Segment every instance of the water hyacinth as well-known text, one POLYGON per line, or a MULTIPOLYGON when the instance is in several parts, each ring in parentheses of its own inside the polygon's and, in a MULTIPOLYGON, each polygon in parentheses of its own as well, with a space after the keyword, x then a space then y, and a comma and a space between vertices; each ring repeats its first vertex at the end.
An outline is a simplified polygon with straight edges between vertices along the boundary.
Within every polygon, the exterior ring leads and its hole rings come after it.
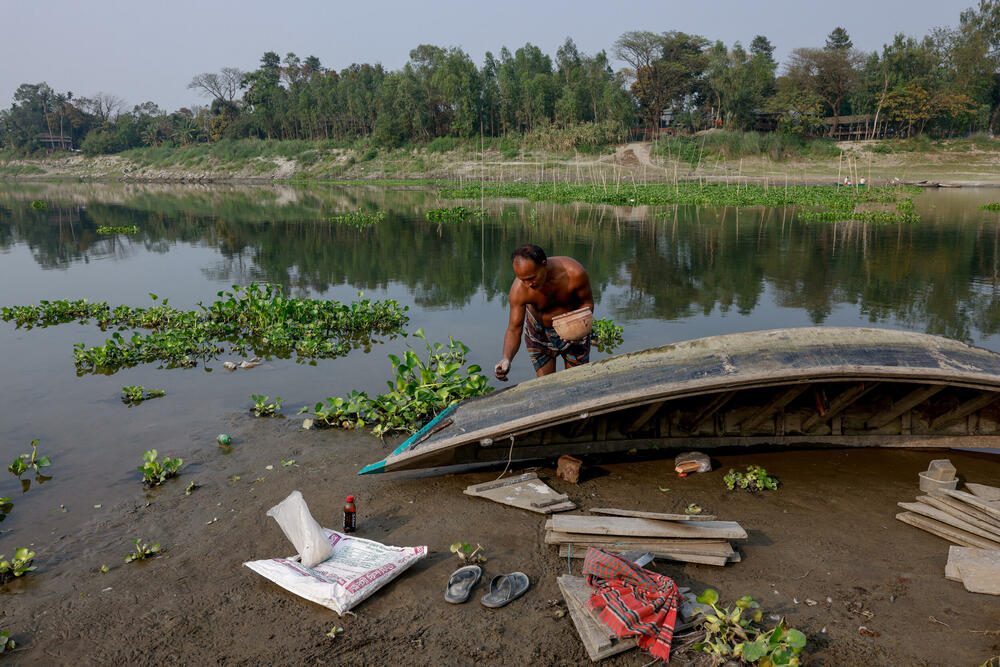
MULTIPOLYGON (((231 292, 217 292, 219 299, 208 305, 199 302, 199 310, 180 310, 169 306, 167 299, 149 308, 119 306, 112 308, 106 302, 89 303, 85 300, 41 302, 37 305, 0 308, 0 317, 21 327, 47 326, 76 321, 86 323, 92 320, 103 330, 118 329, 101 345, 89 347, 81 343, 74 346, 74 356, 78 372, 108 372, 158 360, 170 367, 187 367, 224 352, 223 343, 229 343, 238 354, 250 350, 259 356, 289 357, 293 352, 301 359, 331 358, 344 355, 356 347, 368 345, 375 334, 399 334, 408 321, 405 307, 394 300, 374 301, 362 299, 346 304, 334 301, 285 297, 281 286, 252 283, 245 287, 234 286, 231 292), (139 333, 134 329, 149 329, 150 333, 139 333), (133 330, 131 337, 120 333, 133 330)), ((160 298, 151 293, 154 303, 160 298)))
POLYGON ((677 205, 712 206, 789 206, 821 208, 835 213, 838 220, 857 219, 858 214, 852 214, 858 204, 887 203, 899 203, 903 205, 899 212, 898 221, 915 221, 910 195, 920 193, 919 188, 901 187, 872 187, 856 188, 832 186, 767 186, 747 184, 731 185, 716 183, 649 183, 587 184, 558 182, 554 183, 496 183, 471 185, 458 188, 445 188, 440 192, 442 197, 454 199, 474 199, 484 195, 493 198, 519 198, 534 201, 550 201, 558 203, 582 202, 618 206, 654 206, 677 205))

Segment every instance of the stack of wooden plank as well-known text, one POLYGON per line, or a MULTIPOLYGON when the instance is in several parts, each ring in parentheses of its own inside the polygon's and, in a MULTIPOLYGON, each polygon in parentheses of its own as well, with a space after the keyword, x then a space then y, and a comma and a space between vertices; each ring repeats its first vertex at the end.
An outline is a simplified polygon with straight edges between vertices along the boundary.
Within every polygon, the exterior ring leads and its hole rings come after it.
POLYGON ((555 515, 546 522, 545 543, 560 546, 559 556, 582 559, 590 546, 617 553, 638 549, 650 552, 657 558, 702 564, 723 566, 729 562, 739 562, 740 556, 729 541, 747 539, 747 533, 737 522, 716 520, 711 516, 691 516, 683 514, 667 514, 608 508, 598 508, 590 511, 603 516, 590 516, 575 514, 555 515))
POLYGON ((928 495, 918 496, 915 502, 901 502, 897 504, 906 511, 896 515, 897 519, 965 547, 977 547, 985 549, 1000 550, 1000 488, 972 484, 967 486, 971 492, 948 489, 932 490, 928 495))
MULTIPOLYGON (((618 638, 600 619, 598 613, 589 607, 589 602, 594 592, 583 577, 566 574, 559 576, 556 580, 565 601, 572 620, 591 660, 595 662, 638 646, 635 637, 618 638)), ((675 635, 694 626, 702 618, 694 611, 699 607, 707 607, 696 602, 695 596, 689 588, 679 587, 678 591, 681 596, 678 616, 674 628, 675 635)))
POLYGON ((596 613, 587 606, 593 592, 584 578, 570 575, 563 575, 557 578, 557 583, 563 596, 572 620, 591 660, 595 662, 635 647, 638 642, 633 638, 619 638, 600 621, 596 613))

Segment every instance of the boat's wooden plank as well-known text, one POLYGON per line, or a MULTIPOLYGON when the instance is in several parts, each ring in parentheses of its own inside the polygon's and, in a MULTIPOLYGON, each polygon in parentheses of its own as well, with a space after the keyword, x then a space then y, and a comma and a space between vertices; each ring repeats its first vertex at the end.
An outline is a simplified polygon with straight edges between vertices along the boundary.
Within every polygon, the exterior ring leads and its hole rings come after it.
POLYGON ((898 502, 897 505, 907 510, 927 517, 977 536, 994 544, 994 548, 1000 549, 1000 537, 988 530, 982 529, 968 521, 964 520, 928 504, 920 502, 898 502))
MULTIPOLYGON (((728 557, 679 552, 658 551, 650 549, 643 549, 650 552, 654 557, 669 560, 699 564, 719 566, 724 566, 729 562, 733 562, 728 557)), ((587 548, 572 548, 568 545, 562 545, 559 550, 559 557, 564 558, 585 559, 587 548)), ((622 548, 618 547, 601 547, 610 552, 620 554, 637 547, 622 548)))
POLYGON ((1000 392, 991 391, 981 393, 979 396, 964 402, 952 409, 934 419, 931 423, 930 427, 932 431, 938 431, 957 422, 966 417, 970 414, 988 406, 1000 398, 1000 392))
POLYGON ((862 382, 845 390, 830 402, 829 408, 822 414, 816 412, 802 423, 801 428, 803 432, 808 432, 818 425, 829 421, 839 415, 851 405, 876 387, 878 383, 868 383, 862 382))
POLYGON ((995 531, 1000 535, 1000 520, 992 517, 986 513, 965 503, 946 496, 936 494, 932 492, 930 495, 920 496, 916 499, 921 502, 925 502, 976 525, 980 523, 986 524, 982 527, 995 531))
POLYGON ((921 387, 916 389, 894 403, 891 407, 869 419, 865 425, 870 429, 878 429, 929 399, 944 389, 946 385, 940 384, 921 387))
POLYGON ((991 549, 995 548, 994 543, 962 530, 922 515, 911 512, 903 512, 896 514, 896 519, 963 546, 971 546, 991 549))
POLYGON ((658 521, 648 519, 624 517, 596 517, 581 515, 559 515, 553 517, 550 522, 554 531, 572 533, 650 537, 681 537, 704 538, 747 539, 747 532, 735 521, 712 521, 687 523, 658 521))
POLYGON ((657 412, 667 401, 659 401, 648 405, 641 409, 641 410, 631 423, 622 430, 626 433, 632 433, 640 430, 657 412))
POLYGON ((756 412, 740 424, 739 429, 742 434, 747 435, 751 433, 766 420, 785 407, 792 401, 813 385, 809 382, 782 389, 769 401, 756 412))
POLYGON ((669 521, 711 521, 716 520, 716 516, 710 515, 693 515, 670 513, 660 513, 635 510, 611 508, 591 508, 589 512, 596 514, 642 518, 669 521))
POLYGON ((697 430, 704 422, 712 417, 730 401, 737 391, 728 391, 719 394, 693 414, 683 419, 680 425, 683 430, 691 433, 697 430))

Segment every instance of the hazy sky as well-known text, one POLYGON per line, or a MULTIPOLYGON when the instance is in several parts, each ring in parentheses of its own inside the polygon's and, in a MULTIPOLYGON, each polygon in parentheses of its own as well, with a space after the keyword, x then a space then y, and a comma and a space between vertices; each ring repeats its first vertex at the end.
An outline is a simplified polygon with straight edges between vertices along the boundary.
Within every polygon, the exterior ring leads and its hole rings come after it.
POLYGON ((208 101, 185 87, 195 74, 228 66, 255 70, 264 51, 318 56, 325 67, 341 69, 355 62, 381 63, 390 70, 399 69, 408 59, 409 50, 422 43, 461 47, 480 66, 486 50, 497 54, 504 45, 512 51, 530 41, 552 57, 568 35, 583 53, 611 52, 614 39, 629 30, 680 30, 731 44, 738 40, 748 45, 755 34, 766 35, 776 47, 776 57, 782 62, 794 47, 822 45, 827 34, 839 24, 847 29, 856 47, 868 51, 880 49, 897 31, 920 38, 935 26, 956 26, 960 12, 975 0, 836 0, 771 0, 660 1, 606 0, 485 2, 473 0, 456 1, 228 0, 1 0, 3 22, 0 37, 0 108, 8 108, 18 84, 46 82, 58 91, 85 97, 101 90, 124 98, 128 109, 149 99, 168 111, 208 101))

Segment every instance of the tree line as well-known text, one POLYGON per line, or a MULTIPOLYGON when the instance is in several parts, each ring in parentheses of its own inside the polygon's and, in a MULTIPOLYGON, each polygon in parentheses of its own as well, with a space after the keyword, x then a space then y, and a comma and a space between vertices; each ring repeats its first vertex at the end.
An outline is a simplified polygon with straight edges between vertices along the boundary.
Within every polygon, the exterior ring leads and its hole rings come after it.
POLYGON ((266 52, 253 72, 230 68, 195 75, 188 86, 209 103, 168 113, 150 101, 127 110, 123 99, 103 92, 84 98, 56 91, 44 83, 20 85, 9 109, 0 111, 0 149, 21 154, 56 148, 80 148, 88 154, 112 153, 140 146, 178 146, 231 139, 320 140, 348 145, 361 140, 373 146, 395 147, 443 138, 504 137, 554 130, 573 130, 571 143, 607 144, 621 139, 633 127, 657 127, 666 121, 681 131, 720 126, 738 130, 769 129, 809 136, 832 135, 843 117, 862 114, 897 136, 951 136, 979 131, 996 132, 1000 116, 1000 0, 980 0, 978 6, 961 12, 957 27, 936 28, 920 39, 899 34, 877 52, 860 52, 842 27, 832 29, 823 46, 795 48, 779 72, 772 43, 763 34, 731 45, 678 31, 624 33, 613 43, 612 54, 627 65, 615 72, 606 53, 584 54, 569 37, 552 58, 530 43, 512 52, 504 46, 496 57, 488 51, 480 67, 460 48, 419 45, 399 71, 389 71, 379 64, 353 64, 341 70, 325 67, 318 58, 266 52))

